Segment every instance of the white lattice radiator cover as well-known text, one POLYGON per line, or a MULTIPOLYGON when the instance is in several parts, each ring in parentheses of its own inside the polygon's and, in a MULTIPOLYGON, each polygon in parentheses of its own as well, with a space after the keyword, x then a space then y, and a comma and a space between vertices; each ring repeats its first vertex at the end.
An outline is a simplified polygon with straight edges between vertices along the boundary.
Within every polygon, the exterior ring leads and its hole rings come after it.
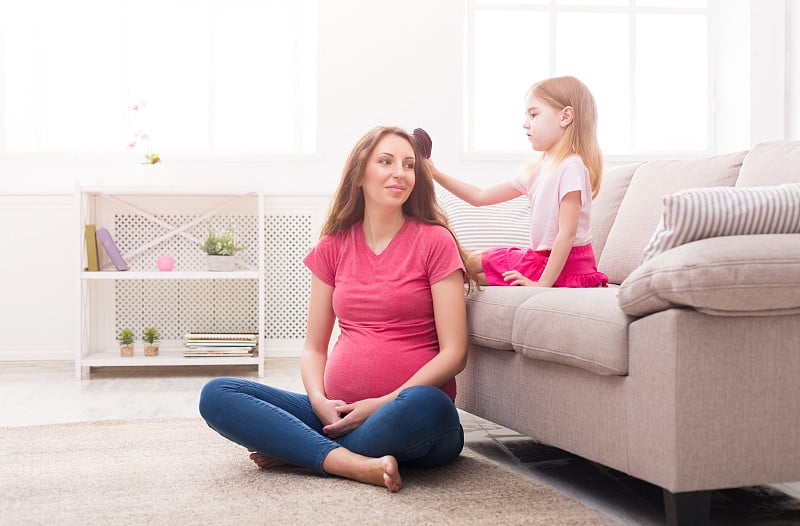
MULTIPOLYGON (((187 280, 143 280, 121 280, 115 283, 115 334, 123 327, 131 327, 137 335, 147 326, 158 326, 163 340, 181 340, 186 332, 256 332, 258 322, 258 281, 237 279, 187 280)), ((302 340, 305 336, 308 297, 310 293, 310 274, 301 261, 316 240, 314 213, 307 210, 295 212, 268 212, 265 216, 265 321, 263 329, 268 350, 271 341, 302 340)), ((238 242, 249 247, 237 255, 239 270, 253 270, 258 268, 257 216, 231 211, 197 223, 186 229, 182 235, 175 236, 127 261, 131 271, 154 271, 157 258, 166 254, 173 257, 176 271, 206 271, 205 254, 197 245, 211 227, 220 232, 230 226, 234 227, 238 242)), ((136 213, 114 213, 114 239, 123 255, 164 234, 164 227, 136 213)), ((173 226, 190 224, 199 217, 191 214, 155 214, 158 220, 173 226)))

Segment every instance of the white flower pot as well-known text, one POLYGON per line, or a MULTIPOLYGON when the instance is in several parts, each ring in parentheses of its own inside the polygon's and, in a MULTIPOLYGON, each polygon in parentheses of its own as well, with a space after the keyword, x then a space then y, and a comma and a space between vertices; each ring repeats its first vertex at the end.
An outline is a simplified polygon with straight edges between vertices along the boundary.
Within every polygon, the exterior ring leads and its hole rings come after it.
POLYGON ((207 255, 207 263, 209 271, 233 271, 235 268, 235 256, 215 255, 207 255))

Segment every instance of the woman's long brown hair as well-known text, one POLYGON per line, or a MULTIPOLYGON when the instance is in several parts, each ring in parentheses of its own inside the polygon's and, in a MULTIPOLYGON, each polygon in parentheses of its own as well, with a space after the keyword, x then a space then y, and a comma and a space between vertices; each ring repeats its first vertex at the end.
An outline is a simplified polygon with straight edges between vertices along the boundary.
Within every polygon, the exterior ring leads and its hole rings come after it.
POLYGON ((385 135, 394 134, 408 141, 415 153, 415 186, 403 206, 403 214, 426 224, 442 226, 448 230, 456 242, 462 262, 467 270, 466 279, 469 291, 478 278, 467 266, 467 252, 461 245, 449 225, 447 217, 437 201, 432 175, 419 150, 415 140, 404 130, 398 127, 379 126, 370 130, 356 143, 346 161, 339 185, 334 195, 328 215, 322 226, 321 235, 338 235, 348 230, 356 223, 364 219, 365 203, 361 185, 368 162, 376 146, 385 135))

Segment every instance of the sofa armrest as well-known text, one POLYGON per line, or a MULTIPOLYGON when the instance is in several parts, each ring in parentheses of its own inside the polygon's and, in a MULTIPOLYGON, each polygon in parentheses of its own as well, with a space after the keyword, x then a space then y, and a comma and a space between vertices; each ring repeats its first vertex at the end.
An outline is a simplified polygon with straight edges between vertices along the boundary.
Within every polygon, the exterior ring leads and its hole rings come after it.
POLYGON ((643 263, 626 278, 619 288, 620 307, 627 315, 642 316, 675 307, 690 307, 707 314, 728 316, 793 314, 800 312, 800 234, 766 234, 761 235, 732 236, 703 239, 673 248, 643 263))

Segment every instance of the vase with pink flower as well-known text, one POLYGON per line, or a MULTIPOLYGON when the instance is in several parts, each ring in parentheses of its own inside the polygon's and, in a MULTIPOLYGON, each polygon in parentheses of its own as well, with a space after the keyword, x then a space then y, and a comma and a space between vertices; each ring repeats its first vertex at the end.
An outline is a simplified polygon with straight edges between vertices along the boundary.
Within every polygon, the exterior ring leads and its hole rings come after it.
POLYGON ((153 151, 150 135, 145 130, 142 122, 144 119, 143 114, 147 104, 143 99, 139 99, 129 107, 135 115, 132 119, 132 123, 138 121, 139 126, 133 134, 131 139, 128 143, 128 148, 133 149, 140 148, 144 150, 144 159, 140 164, 145 164, 154 165, 161 162, 159 155, 153 151))

